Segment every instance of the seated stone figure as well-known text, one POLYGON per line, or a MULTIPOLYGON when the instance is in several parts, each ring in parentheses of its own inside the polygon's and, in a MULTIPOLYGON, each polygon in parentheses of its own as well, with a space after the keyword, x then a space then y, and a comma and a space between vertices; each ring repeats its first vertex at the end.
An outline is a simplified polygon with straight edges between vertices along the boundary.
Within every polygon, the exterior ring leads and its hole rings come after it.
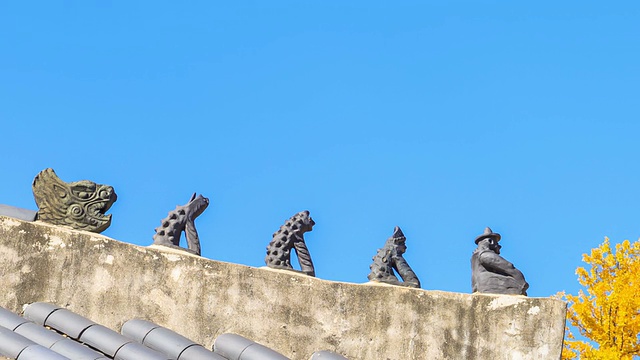
POLYGON ((400 228, 396 226, 393 234, 386 242, 383 248, 379 249, 377 253, 373 258, 373 262, 370 266, 371 271, 367 278, 371 281, 381 282, 394 285, 420 288, 420 281, 407 262, 402 256, 406 251, 406 246, 405 244, 406 238, 400 228), (394 269, 400 276, 404 282, 398 280, 394 272, 394 269))
POLYGON ((311 217, 309 211, 302 211, 293 216, 282 225, 278 231, 274 233, 271 241, 267 247, 267 254, 265 258, 266 265, 271 268, 287 270, 299 272, 315 277, 315 269, 308 249, 305 242, 304 234, 312 230, 315 223, 311 217), (291 264, 291 251, 295 250, 301 270, 299 271, 293 268, 291 264))
POLYGON ((177 207, 168 213, 168 216, 161 221, 161 226, 155 229, 156 233, 153 237, 153 244, 176 248, 188 251, 197 255, 201 255, 201 247, 199 237, 195 225, 195 219, 202 214, 209 204, 209 199, 200 194, 197 198, 194 192, 188 203, 177 207), (188 249, 184 249, 180 247, 180 240, 182 232, 185 232, 188 249))
POLYGON ((472 273, 472 291, 482 293, 521 295, 527 295, 526 291, 529 286, 521 272, 515 268, 513 264, 503 258, 499 255, 501 247, 498 243, 501 239, 501 235, 493 232, 488 226, 482 235, 478 236, 475 241, 478 246, 472 255, 471 261, 472 273))

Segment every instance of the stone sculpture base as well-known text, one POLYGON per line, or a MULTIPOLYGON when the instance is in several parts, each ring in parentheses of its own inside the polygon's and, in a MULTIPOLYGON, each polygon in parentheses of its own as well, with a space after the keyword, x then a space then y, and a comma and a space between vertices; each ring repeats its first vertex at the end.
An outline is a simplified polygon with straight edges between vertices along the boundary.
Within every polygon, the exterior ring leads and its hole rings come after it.
POLYGON ((19 313, 24 304, 39 301, 52 301, 119 332, 124 319, 144 318, 171 329, 210 349, 216 336, 225 333, 235 333, 267 346, 294 360, 306 360, 318 349, 332 350, 350 359, 426 359, 433 360, 456 359, 474 360, 499 359, 559 359, 564 335, 566 304, 557 299, 444 292, 393 286, 358 284, 328 281, 287 271, 276 271, 216 261, 161 247, 142 247, 120 242, 98 234, 78 231, 37 222, 27 222, 0 216, 0 305, 19 313))

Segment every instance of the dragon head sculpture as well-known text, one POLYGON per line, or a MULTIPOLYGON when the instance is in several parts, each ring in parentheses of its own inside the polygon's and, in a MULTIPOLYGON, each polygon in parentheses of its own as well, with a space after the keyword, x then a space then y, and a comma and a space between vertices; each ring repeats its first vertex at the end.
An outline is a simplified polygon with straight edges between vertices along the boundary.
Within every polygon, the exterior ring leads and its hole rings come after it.
POLYGON ((104 214, 118 198, 112 186, 97 184, 91 181, 85 180, 69 183, 63 182, 50 167, 39 173, 33 180, 32 187, 35 200, 38 207, 37 219, 46 222, 56 225, 66 225, 76 229, 99 233, 108 228, 111 223, 111 215, 104 214))

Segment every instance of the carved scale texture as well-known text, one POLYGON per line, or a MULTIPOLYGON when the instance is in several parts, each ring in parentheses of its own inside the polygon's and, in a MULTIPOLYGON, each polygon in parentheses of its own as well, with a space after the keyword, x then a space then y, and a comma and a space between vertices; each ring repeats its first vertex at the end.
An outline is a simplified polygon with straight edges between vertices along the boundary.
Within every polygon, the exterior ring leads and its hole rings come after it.
POLYGON ((178 206, 167 214, 169 215, 161 221, 161 225, 155 229, 156 233, 153 237, 154 244, 179 247, 181 235, 185 231, 188 248, 198 255, 201 255, 200 241, 195 226, 195 220, 208 206, 209 200, 201 195, 196 198, 194 193, 191 199, 186 205, 178 206))
POLYGON ((376 255, 372 258, 373 262, 370 266, 371 273, 369 275, 370 280, 377 280, 389 278, 391 277, 396 278, 391 264, 392 250, 393 250, 392 245, 386 244, 384 248, 378 249, 376 255))
POLYGON ((302 272, 315 277, 314 266, 303 236, 305 232, 305 223, 314 222, 310 219, 308 211, 304 211, 296 214, 288 220, 280 228, 277 232, 273 234, 273 238, 267 247, 267 254, 265 258, 266 265, 270 267, 284 269, 289 269, 293 270, 291 263, 291 250, 295 249, 302 272))
POLYGON ((179 246, 182 231, 185 229, 187 220, 186 213, 184 206, 177 206, 176 209, 169 212, 168 216, 161 221, 161 225, 155 229, 156 233, 153 237, 154 241, 154 244, 179 246))

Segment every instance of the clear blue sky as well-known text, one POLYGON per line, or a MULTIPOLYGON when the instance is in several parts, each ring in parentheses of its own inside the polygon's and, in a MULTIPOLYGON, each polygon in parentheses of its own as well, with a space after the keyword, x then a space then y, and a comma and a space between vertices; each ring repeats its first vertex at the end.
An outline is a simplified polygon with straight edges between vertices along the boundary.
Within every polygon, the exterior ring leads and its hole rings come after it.
POLYGON ((114 223, 103 235, 141 245, 151 245, 155 227, 178 204, 185 204, 194 190, 210 198, 212 204, 196 222, 205 258, 263 267, 266 246, 275 230, 294 213, 308 209, 318 225, 306 238, 319 278, 351 282, 366 282, 372 257, 398 224, 407 236, 407 259, 427 289, 470 293, 470 260, 475 238, 487 225, 502 234, 503 256, 522 270, 530 284, 529 296, 548 296, 562 290, 577 292, 575 268, 581 264, 581 256, 609 236, 614 243, 640 237, 640 2, 539 2, 527 5, 492 1, 404 2, 281 1, 213 2, 208 1, 166 2, 41 1, 0 3, 0 203, 36 210, 30 183, 38 171, 51 166, 64 181, 87 179, 114 186, 119 198, 110 211, 114 223))

